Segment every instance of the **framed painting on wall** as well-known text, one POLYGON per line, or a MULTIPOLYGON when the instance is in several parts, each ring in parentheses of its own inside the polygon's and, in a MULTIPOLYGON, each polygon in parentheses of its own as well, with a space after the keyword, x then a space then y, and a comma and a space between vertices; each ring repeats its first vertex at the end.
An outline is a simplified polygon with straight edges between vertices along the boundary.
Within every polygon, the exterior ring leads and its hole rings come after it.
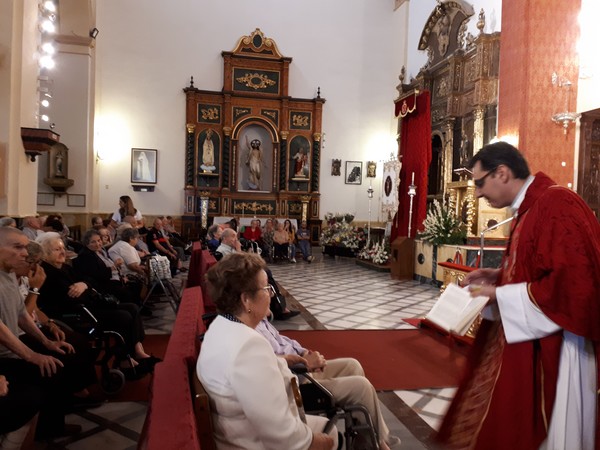
POLYGON ((353 184, 358 185, 362 184, 362 162, 358 161, 346 161, 345 170, 345 184, 353 184))
POLYGON ((157 149, 148 149, 132 148, 131 163, 131 183, 156 184, 157 182, 157 149))

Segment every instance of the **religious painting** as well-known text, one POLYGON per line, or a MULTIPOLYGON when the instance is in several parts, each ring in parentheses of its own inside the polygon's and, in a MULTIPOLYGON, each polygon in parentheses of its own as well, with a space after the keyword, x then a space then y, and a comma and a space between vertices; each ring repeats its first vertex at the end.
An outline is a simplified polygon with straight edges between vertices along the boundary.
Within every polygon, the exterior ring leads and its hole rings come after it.
POLYGON ((238 172, 237 187, 238 191, 271 192, 272 187, 274 154, 278 147, 273 141, 270 134, 267 129, 260 125, 252 124, 245 127, 239 134, 239 138, 237 144, 238 166, 238 172))
POLYGON ((367 172, 366 177, 371 178, 375 178, 376 176, 377 163, 374 161, 368 161, 367 164, 367 172))
POLYGON ((131 161, 131 183, 156 184, 157 182, 157 149, 148 149, 132 148, 131 161))
POLYGON ((353 184, 358 185, 362 184, 362 162, 358 161, 346 161, 345 170, 346 168, 345 177, 345 184, 353 184))
POLYGON ((308 139, 303 136, 295 136, 290 141, 290 153, 291 157, 290 166, 290 179, 297 181, 304 181, 310 179, 310 151, 311 145, 308 139))
POLYGON ((220 141, 219 133, 209 128, 200 132, 198 136, 198 157, 197 159, 199 164, 198 173, 204 175, 218 175, 219 169, 220 141))
POLYGON ((332 159, 331 174, 333 176, 341 176, 341 168, 342 160, 340 159, 332 159))

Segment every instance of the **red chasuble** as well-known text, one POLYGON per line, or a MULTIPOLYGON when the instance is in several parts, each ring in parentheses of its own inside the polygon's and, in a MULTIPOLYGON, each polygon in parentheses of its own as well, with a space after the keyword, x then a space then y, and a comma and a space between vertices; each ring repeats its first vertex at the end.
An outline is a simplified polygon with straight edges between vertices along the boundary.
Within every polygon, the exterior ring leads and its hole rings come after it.
MULTIPOLYGON (((600 323, 600 226, 597 219, 581 198, 568 189, 558 186, 543 173, 538 173, 529 187, 513 224, 508 250, 504 256, 498 285, 527 282, 530 300, 548 317, 562 328, 592 341, 599 361, 600 323)), ((437 437, 446 448, 457 449, 515 450, 526 449, 537 450, 546 437, 554 403, 562 338, 562 331, 541 339, 513 344, 506 343, 501 322, 483 321, 475 342, 466 372, 442 425, 437 437)), ((596 432, 596 448, 600 450, 600 439, 596 432)))

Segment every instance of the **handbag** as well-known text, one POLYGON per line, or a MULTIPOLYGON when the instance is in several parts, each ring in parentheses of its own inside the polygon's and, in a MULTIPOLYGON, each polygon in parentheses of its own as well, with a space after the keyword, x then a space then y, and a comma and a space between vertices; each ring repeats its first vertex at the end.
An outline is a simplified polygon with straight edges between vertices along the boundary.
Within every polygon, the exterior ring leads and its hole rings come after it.
POLYGON ((93 293, 94 293, 93 298, 97 303, 104 306, 113 308, 120 304, 120 300, 115 295, 108 293, 101 293, 94 289, 92 289, 93 293))
POLYGON ((167 279, 171 279, 170 262, 168 258, 164 256, 159 255, 157 256, 152 256, 149 261, 150 268, 149 275, 150 281, 162 280, 167 279))

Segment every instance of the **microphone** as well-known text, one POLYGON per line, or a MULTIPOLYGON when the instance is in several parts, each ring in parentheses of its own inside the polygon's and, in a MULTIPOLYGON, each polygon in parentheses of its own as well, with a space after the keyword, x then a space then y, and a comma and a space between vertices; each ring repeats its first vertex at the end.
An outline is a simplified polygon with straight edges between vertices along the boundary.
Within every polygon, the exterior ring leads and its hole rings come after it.
POLYGON ((513 220, 517 216, 513 216, 506 219, 481 231, 480 236, 480 241, 479 259, 477 267, 482 269, 483 265, 484 242, 484 237, 485 233, 489 232, 496 229, 505 224, 513 220))

